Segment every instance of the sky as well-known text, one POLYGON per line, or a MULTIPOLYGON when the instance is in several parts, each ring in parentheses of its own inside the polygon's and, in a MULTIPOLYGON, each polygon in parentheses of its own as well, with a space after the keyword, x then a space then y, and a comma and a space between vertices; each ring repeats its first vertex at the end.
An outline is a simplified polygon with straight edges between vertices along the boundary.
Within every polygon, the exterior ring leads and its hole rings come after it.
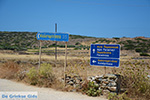
POLYGON ((134 37, 141 36, 150 37, 150 0, 0 0, 0 31, 17 31, 40 32, 55 32, 55 23, 57 23, 57 31, 60 32, 68 32, 69 34, 78 35, 90 36, 97 37, 103 37, 107 38, 118 37, 134 37))

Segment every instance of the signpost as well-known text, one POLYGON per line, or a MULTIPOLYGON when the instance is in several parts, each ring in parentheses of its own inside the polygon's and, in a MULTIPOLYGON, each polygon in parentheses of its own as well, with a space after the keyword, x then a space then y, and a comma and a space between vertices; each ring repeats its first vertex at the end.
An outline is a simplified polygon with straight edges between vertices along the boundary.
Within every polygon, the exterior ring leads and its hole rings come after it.
MULTIPOLYGON (((55 61, 57 61, 57 41, 55 41, 55 61)), ((57 31, 57 23, 55 23, 55 34, 57 31)), ((57 65, 56 64, 56 66, 57 66, 57 65)))
POLYGON ((116 44, 91 44, 91 57, 95 57, 106 58, 120 58, 120 45, 116 44))
POLYGON ((36 36, 38 40, 45 40, 58 41, 63 41, 68 42, 69 40, 69 34, 67 33, 50 33, 44 32, 46 33, 39 33, 41 32, 37 33, 37 36, 36 36))
POLYGON ((91 44, 91 52, 90 65, 101 66, 105 66, 105 74, 106 72, 106 66, 111 67, 119 67, 120 59, 120 45, 116 44, 91 44))
POLYGON ((91 65, 102 66, 106 66, 113 67, 116 66, 114 67, 119 67, 119 59, 112 59, 98 58, 91 58, 90 61, 91 65))
MULTIPOLYGON (((67 33, 56 33, 58 32, 52 33, 43 32, 41 33, 40 31, 39 34, 38 32, 36 36, 39 41, 40 39, 40 44, 39 59, 39 67, 40 69, 41 55, 41 40, 45 40, 49 41, 47 40, 53 41, 57 41, 55 42, 60 41, 64 41, 65 43, 65 55, 64 70, 64 83, 65 81, 65 72, 67 64, 67 43, 69 40, 69 34, 67 33)), ((56 56, 56 51, 55 52, 55 61, 57 59, 56 56)), ((55 49, 56 50, 56 47, 55 49)))

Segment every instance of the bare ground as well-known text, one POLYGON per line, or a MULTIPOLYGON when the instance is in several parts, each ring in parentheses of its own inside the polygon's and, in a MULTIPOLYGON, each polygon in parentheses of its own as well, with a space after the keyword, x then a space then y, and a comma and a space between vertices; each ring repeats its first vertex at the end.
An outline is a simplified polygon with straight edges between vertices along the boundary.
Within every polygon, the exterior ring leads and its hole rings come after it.
POLYGON ((107 100, 106 98, 102 97, 89 97, 85 95, 83 95, 80 93, 68 92, 64 92, 58 91, 48 88, 41 88, 33 86, 29 86, 24 84, 12 81, 4 79, 0 79, 0 91, 19 92, 17 91, 22 92, 27 92, 25 91, 34 92, 38 92, 38 100, 107 100))

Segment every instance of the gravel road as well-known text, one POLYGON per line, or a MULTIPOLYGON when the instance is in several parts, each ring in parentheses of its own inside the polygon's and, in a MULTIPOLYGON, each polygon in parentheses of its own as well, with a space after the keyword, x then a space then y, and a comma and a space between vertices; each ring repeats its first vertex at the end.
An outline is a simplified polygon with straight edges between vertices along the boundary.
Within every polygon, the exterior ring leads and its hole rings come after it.
POLYGON ((53 89, 47 88, 41 88, 33 86, 25 85, 25 84, 12 81, 4 79, 0 79, 0 92, 6 91, 9 92, 7 91, 12 92, 25 92, 29 91, 30 92, 38 92, 38 100, 108 100, 103 97, 89 97, 85 95, 80 94, 82 93, 67 92, 57 91, 53 89))

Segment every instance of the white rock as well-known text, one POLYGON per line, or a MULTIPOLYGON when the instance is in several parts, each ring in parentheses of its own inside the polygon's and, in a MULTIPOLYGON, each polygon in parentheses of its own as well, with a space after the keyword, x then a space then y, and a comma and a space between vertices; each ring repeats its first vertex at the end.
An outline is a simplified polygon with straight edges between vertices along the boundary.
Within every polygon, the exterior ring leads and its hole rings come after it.
POLYGON ((109 90, 113 92, 115 92, 117 88, 115 87, 108 87, 109 90))

